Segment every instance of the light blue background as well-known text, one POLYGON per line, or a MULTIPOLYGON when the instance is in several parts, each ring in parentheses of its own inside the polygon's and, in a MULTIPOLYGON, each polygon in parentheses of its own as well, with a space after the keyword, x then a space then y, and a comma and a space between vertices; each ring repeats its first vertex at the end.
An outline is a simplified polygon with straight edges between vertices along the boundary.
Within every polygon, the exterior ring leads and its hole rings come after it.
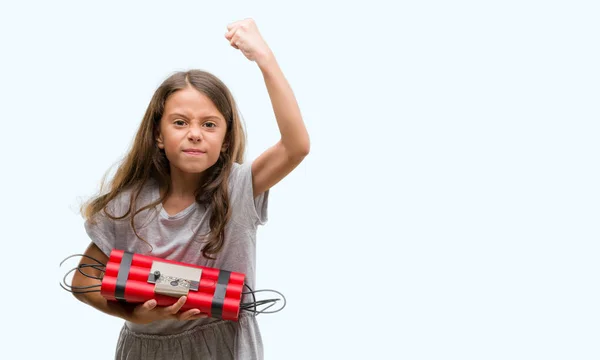
POLYGON ((294 89, 311 136, 311 154, 299 168, 271 191, 270 222, 258 231, 258 288, 278 288, 290 301, 282 313, 259 316, 267 359, 528 359, 600 359, 599 265, 600 136, 599 6, 593 1, 527 1, 419 1, 405 2, 293 1, 128 1, 43 1, 3 2, 0 6, 0 74, 2 185, 1 275, 4 338, 1 352, 18 358, 111 359, 121 322, 81 304, 57 286, 66 268, 57 267, 65 256, 83 251, 88 242, 77 208, 81 201, 94 193, 104 172, 125 154, 154 90, 171 72, 195 67, 211 71, 229 85, 240 106, 248 131, 249 161, 278 140, 278 131, 260 71, 224 39, 227 23, 253 16, 294 89))

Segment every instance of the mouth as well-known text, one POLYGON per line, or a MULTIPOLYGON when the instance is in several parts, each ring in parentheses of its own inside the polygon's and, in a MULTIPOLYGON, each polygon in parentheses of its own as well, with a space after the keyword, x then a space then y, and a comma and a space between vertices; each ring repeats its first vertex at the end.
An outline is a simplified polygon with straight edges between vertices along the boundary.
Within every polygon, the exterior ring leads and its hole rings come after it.
POLYGON ((203 151, 194 149, 189 149, 187 150, 183 150, 184 153, 190 155, 195 156, 199 156, 204 154, 207 152, 203 151))

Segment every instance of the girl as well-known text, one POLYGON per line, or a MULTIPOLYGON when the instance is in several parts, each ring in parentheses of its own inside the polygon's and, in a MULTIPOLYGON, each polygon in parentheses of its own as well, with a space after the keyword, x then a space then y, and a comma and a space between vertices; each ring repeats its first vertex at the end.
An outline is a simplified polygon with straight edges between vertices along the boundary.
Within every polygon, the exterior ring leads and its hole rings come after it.
MULTIPOLYGON (((178 261, 245 273, 247 285, 253 288, 255 283, 255 239, 257 227, 267 221, 268 190, 293 170, 309 152, 309 138, 294 96, 271 51, 251 18, 231 23, 225 36, 231 46, 239 50, 250 60, 256 62, 263 75, 282 139, 249 164, 243 162, 245 136, 234 99, 225 85, 213 75, 199 70, 175 73, 163 82, 152 97, 130 151, 116 172, 107 193, 92 199, 82 207, 86 230, 92 241, 84 253, 106 263, 111 250, 116 248, 178 261)), ((187 299, 182 296, 173 306, 161 307, 153 300, 137 305, 108 302, 98 293, 76 294, 78 299, 101 311, 125 319, 116 348, 116 359, 261 359, 263 355, 261 337, 255 316, 241 314, 238 322, 208 318, 197 309, 179 311, 187 299)), ((92 286, 99 282, 75 273, 72 282, 74 286, 92 286)))

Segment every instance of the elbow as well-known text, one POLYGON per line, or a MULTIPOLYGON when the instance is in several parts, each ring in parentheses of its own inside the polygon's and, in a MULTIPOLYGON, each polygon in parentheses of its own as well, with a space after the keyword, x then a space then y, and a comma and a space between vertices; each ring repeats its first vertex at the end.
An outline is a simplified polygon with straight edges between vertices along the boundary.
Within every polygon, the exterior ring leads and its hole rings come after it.
POLYGON ((74 289, 83 287, 89 285, 85 281, 82 277, 78 272, 75 272, 71 282, 72 289, 72 295, 78 300, 84 303, 87 303, 87 296, 86 298, 87 293, 76 293, 74 289))
POLYGON ((298 157, 304 158, 305 157, 309 154, 310 150, 310 146, 307 142, 306 146, 301 147, 297 152, 296 155, 298 157))
POLYGON ((83 303, 87 303, 86 302, 85 294, 80 293, 76 293, 74 292, 72 293, 76 300, 77 299, 79 301, 83 303))
POLYGON ((84 296, 85 294, 75 292, 77 287, 82 286, 79 282, 76 281, 75 276, 74 276, 72 281, 71 286, 72 295, 78 300, 82 302, 84 302, 84 296))
POLYGON ((290 144, 287 145, 281 142, 284 148, 288 158, 297 161, 301 161, 309 154, 310 150, 310 144, 307 138, 307 140, 303 142, 299 142, 292 145, 290 144))
POLYGON ((302 158, 302 159, 308 155, 310 151, 310 142, 308 138, 306 140, 300 143, 295 147, 295 151, 293 153, 293 157, 302 158))
MULTIPOLYGON (((86 293, 82 293, 74 292, 77 290, 71 290, 73 291, 72 294, 75 298, 81 302, 86 303, 86 293)), ((73 288, 74 287, 77 285, 73 284, 73 288)))
POLYGON ((306 148, 304 149, 300 149, 289 153, 288 158, 292 160, 292 162, 298 164, 303 161, 305 157, 309 154, 309 150, 310 149, 306 148))

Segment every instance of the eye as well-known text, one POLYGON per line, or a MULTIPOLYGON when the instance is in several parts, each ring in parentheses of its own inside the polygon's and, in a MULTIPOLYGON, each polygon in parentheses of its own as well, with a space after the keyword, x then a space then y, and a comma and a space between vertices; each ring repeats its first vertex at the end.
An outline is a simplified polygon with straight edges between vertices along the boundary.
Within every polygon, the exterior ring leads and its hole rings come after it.
POLYGON ((204 123, 203 125, 210 128, 213 128, 217 126, 216 123, 212 122, 206 122, 208 123, 204 123))
POLYGON ((179 120, 175 120, 174 123, 175 124, 179 126, 183 126, 185 125, 185 121, 183 120, 177 119, 179 120))

